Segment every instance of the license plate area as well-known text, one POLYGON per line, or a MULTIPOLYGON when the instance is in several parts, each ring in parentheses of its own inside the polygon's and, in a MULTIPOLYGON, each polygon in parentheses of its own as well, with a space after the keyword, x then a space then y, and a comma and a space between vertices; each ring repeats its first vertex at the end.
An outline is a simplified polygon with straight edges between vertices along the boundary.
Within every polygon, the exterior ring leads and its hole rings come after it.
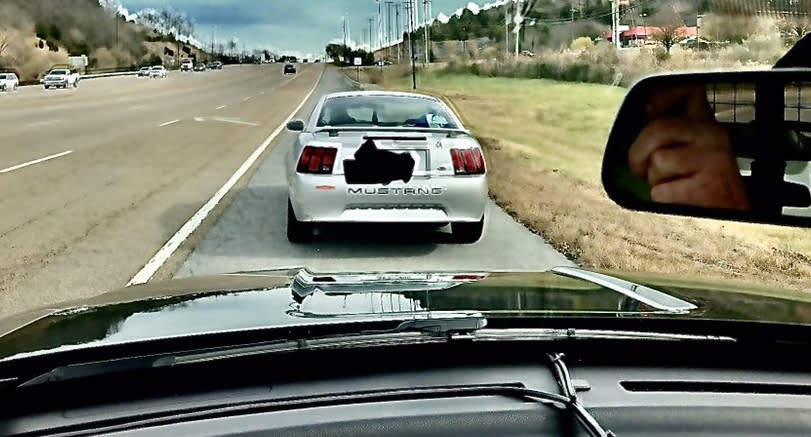
POLYGON ((430 154, 424 145, 409 146, 391 141, 375 141, 368 138, 355 153, 352 157, 343 160, 343 171, 347 184, 378 184, 387 185, 395 181, 401 181, 406 184, 415 177, 426 176, 430 167, 430 154))

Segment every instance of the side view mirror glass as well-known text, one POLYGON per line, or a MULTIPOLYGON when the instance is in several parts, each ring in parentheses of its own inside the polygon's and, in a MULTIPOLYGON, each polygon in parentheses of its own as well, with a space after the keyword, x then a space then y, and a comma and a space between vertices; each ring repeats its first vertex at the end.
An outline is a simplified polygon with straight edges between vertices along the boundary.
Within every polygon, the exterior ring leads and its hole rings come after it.
POLYGON ((301 120, 292 120, 288 122, 286 126, 288 130, 293 131, 303 131, 305 127, 304 122, 301 120))
POLYGON ((628 92, 621 106, 609 136, 603 159, 602 180, 605 191, 614 202, 629 209, 667 214, 773 224, 811 227, 811 69, 783 69, 779 70, 669 74, 648 77, 637 82, 628 92))

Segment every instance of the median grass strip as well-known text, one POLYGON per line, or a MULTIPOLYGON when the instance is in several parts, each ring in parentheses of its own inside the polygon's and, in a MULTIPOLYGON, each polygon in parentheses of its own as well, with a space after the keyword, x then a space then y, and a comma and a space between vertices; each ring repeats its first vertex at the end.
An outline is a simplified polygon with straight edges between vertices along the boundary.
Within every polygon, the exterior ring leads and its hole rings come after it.
MULTIPOLYGON (((596 84, 582 84, 529 79, 487 78, 466 75, 421 75, 419 91, 441 96, 454 106, 485 147, 489 166, 491 197, 507 212, 585 267, 734 279, 810 291, 811 260, 805 253, 811 252, 809 230, 675 217, 628 211, 614 204, 603 191, 599 178, 602 154, 607 136, 626 89, 596 84)), ((393 79, 385 82, 387 89, 410 90, 410 79, 393 79)))

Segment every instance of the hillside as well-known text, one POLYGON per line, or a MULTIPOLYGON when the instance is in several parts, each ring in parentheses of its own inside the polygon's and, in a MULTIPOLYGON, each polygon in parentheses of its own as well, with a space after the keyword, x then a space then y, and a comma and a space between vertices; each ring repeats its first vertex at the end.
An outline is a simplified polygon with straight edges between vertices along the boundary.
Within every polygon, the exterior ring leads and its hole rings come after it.
MULTIPOLYGON (((172 35, 165 37, 148 28, 125 19, 100 6, 98 0, 1 0, 0 5, 0 68, 16 70, 23 80, 33 79, 56 63, 68 63, 68 55, 87 55, 90 69, 128 68, 164 62, 169 65, 176 55, 177 45, 172 35)), ((188 53, 200 52, 187 47, 188 53)))

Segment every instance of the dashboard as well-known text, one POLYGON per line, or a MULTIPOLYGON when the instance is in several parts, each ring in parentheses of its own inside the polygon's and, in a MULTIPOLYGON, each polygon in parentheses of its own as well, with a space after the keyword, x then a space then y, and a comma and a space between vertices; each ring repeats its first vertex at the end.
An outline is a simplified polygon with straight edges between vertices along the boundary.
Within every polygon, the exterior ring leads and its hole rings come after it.
MULTIPOLYGON (((185 368, 179 378, 176 368, 155 376, 133 375, 114 384, 109 380, 82 384, 83 392, 65 397, 67 387, 61 387, 62 399, 40 397, 39 411, 21 407, 0 420, 0 435, 222 436, 289 435, 315 436, 428 435, 534 436, 589 435, 570 412, 556 403, 518 395, 524 389, 561 394, 561 387, 544 354, 552 350, 548 344, 527 342, 504 345, 424 345, 411 348, 370 348, 360 351, 295 352, 281 357, 247 358, 241 361, 185 368)), ((744 350, 730 353, 705 347, 618 344, 571 352, 564 356, 578 400, 602 427, 618 436, 642 436, 811 435, 811 374, 797 361, 794 366, 767 366, 768 361, 747 360, 744 350)), ((37 392, 29 392, 18 405, 35 404, 37 392)), ((771 356, 773 363, 786 363, 780 354, 771 356)))

